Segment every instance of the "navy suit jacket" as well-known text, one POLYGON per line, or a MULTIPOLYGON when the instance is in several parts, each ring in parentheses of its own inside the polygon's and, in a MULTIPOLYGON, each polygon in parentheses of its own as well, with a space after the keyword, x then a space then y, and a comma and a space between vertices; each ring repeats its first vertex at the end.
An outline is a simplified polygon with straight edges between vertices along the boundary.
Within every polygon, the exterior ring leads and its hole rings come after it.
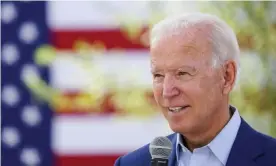
MULTIPOLYGON (((240 127, 236 138, 233 145, 227 161, 226 166, 276 166, 276 139, 270 137, 258 132, 252 128, 242 119, 240 127)), ((115 166, 150 166, 151 158, 149 151, 149 144, 148 144, 130 153, 118 158, 115 163, 115 166)), ((176 133, 166 136, 171 140, 173 145, 173 149, 171 154, 169 158, 169 166, 176 166, 176 133)))

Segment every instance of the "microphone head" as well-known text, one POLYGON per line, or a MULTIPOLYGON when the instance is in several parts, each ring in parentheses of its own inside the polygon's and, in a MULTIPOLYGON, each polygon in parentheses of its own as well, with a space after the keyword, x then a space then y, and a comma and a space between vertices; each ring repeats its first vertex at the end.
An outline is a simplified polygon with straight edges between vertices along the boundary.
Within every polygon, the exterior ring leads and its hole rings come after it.
POLYGON ((172 148, 172 144, 170 140, 166 137, 157 137, 150 143, 149 148, 152 159, 158 158, 167 159, 168 159, 170 154, 171 154, 172 148))

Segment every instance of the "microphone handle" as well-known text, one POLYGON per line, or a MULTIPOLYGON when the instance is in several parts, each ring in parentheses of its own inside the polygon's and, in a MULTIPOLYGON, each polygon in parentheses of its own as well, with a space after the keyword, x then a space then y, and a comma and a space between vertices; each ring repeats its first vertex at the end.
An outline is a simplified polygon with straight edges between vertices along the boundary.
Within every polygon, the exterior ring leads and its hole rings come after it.
POLYGON ((156 158, 152 159, 151 160, 151 166, 168 166, 168 159, 156 158))

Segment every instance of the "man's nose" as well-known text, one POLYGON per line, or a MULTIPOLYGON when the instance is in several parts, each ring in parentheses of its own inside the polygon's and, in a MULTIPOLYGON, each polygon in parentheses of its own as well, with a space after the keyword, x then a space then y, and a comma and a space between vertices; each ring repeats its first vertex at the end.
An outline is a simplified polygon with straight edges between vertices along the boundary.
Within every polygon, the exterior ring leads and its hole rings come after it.
POLYGON ((179 94, 179 91, 177 87, 176 88, 175 80, 173 78, 169 77, 165 77, 163 84, 163 97, 166 98, 170 98, 175 96, 179 94))

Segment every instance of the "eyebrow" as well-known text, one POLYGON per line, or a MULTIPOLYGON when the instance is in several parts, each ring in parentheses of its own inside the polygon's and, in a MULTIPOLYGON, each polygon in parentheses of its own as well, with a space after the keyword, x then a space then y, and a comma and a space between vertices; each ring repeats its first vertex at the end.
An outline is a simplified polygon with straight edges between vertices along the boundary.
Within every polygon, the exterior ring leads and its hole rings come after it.
MULTIPOLYGON (((175 69, 169 69, 172 70, 177 70, 175 71, 180 70, 180 71, 183 70, 192 70, 192 72, 196 72, 198 70, 193 66, 189 66, 186 65, 179 67, 175 69)), ((158 72, 163 71, 157 68, 153 67, 152 67, 151 70, 152 73, 158 72)))
POLYGON ((183 66, 178 68, 178 70, 181 69, 189 69, 196 70, 195 66, 189 66, 185 65, 183 66))

